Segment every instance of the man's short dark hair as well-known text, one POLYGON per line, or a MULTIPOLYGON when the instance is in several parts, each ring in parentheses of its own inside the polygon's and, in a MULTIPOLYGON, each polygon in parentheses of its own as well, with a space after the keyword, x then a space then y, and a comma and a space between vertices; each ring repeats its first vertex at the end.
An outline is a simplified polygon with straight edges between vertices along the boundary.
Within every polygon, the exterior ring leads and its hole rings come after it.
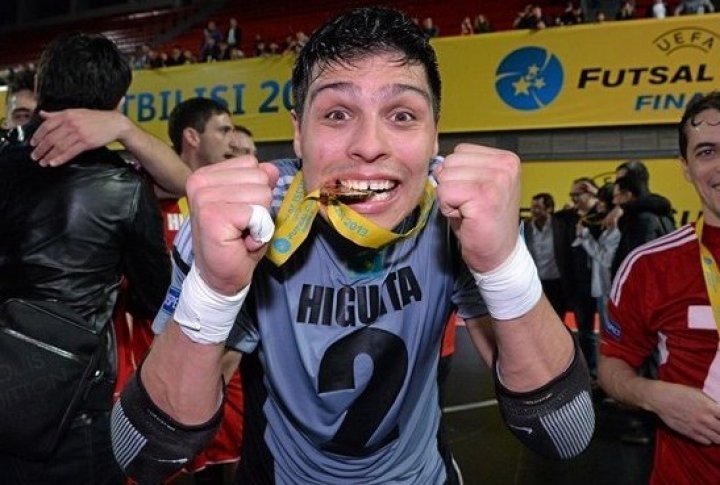
POLYGON ((555 206, 554 198, 551 194, 547 193, 539 193, 532 196, 532 200, 540 200, 545 208, 553 211, 555 206))
POLYGON ((621 170, 621 169, 626 171, 626 173, 631 173, 636 178, 639 183, 643 184, 647 187, 649 184, 649 180, 650 176, 647 168, 641 160, 634 159, 632 160, 628 160, 620 164, 616 169, 616 171, 621 170))
POLYGON ((183 131, 189 127, 194 129, 199 133, 203 134, 207 123, 210 118, 217 115, 226 114, 231 115, 227 107, 221 103, 213 99, 197 97, 188 99, 175 106, 170 115, 168 121, 168 134, 173 148, 176 153, 180 154, 182 150, 182 145, 183 131))
POLYGON ((112 41, 100 34, 91 34, 74 33, 54 40, 43 52, 37 70, 37 84, 38 108, 49 111, 56 111, 71 108, 82 108, 102 110, 112 110, 116 108, 129 88, 132 78, 132 73, 127 61, 112 41))
POLYGON ((314 32, 300 52, 294 66, 292 76, 292 85, 295 114, 302 119, 309 87, 314 78, 329 68, 339 66, 352 66, 354 62, 375 54, 385 53, 396 54, 396 61, 400 64, 419 64, 424 66, 431 92, 431 101, 436 121, 440 114, 441 81, 435 52, 420 28, 409 16, 397 10, 380 7, 364 7, 351 10, 336 17, 314 32))
POLYGON ((34 69, 22 69, 17 71, 13 71, 8 77, 7 81, 6 102, 8 101, 13 94, 24 90, 28 90, 34 93, 34 82, 36 73, 34 69))
POLYGON ((694 123, 694 118, 700 113, 708 109, 712 109, 720 111, 720 91, 715 91, 704 96, 694 97, 688 104, 681 120, 678 126, 679 138, 679 149, 683 159, 687 159, 688 138, 686 129, 694 123))
POLYGON ((619 191, 631 193, 635 199, 636 198, 645 195, 646 191, 644 190, 642 185, 638 178, 633 173, 629 172, 624 176, 620 177, 616 179, 615 184, 619 191))

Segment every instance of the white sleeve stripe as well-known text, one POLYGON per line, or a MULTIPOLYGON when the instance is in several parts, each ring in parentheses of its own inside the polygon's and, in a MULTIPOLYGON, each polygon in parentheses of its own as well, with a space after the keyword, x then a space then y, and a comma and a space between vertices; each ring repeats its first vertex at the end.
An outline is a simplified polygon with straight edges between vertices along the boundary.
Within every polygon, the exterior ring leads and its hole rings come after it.
POLYGON ((125 415, 119 400, 112 409, 111 422, 112 448, 117 462, 124 471, 134 459, 135 459, 147 442, 147 439, 142 436, 134 427, 130 422, 125 415))
POLYGON ((592 437, 595 421, 590 394, 586 391, 578 395, 573 400, 554 412, 540 419, 541 423, 553 442, 561 458, 570 458, 577 455, 584 450, 592 437))
POLYGON ((677 247, 697 239, 692 226, 687 225, 677 231, 661 237, 639 247, 630 252, 621 264, 613 281, 610 294, 610 298, 615 305, 617 305, 622 295, 622 288, 628 277, 631 271, 632 267, 642 256, 659 252, 672 248, 677 247))

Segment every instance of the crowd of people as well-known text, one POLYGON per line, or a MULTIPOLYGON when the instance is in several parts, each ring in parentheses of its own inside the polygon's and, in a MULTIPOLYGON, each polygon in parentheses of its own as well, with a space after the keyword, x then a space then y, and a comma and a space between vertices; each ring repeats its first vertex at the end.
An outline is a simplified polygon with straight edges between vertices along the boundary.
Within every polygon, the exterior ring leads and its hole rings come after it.
MULTIPOLYGON (((573 459, 588 447, 595 428, 592 391, 600 389, 619 402, 651 412, 659 418, 652 483, 692 483, 697 473, 709 484, 720 480, 720 402, 715 365, 720 329, 716 255, 720 254, 720 199, 716 189, 720 158, 720 94, 713 93, 691 101, 678 125, 682 168, 701 199, 704 217, 675 231, 671 202, 650 190, 648 169, 639 159, 619 163, 613 182, 599 187, 587 176, 572 181, 567 206, 556 212, 553 195, 538 192, 532 199, 532 218, 518 227, 521 163, 516 153, 463 142, 439 157, 440 72, 430 39, 437 30, 396 10, 373 7, 348 10, 321 26, 299 46, 292 78, 295 158, 261 163, 249 129, 235 125, 226 107, 210 99, 192 98, 175 106, 167 122, 171 147, 145 132, 117 110, 132 80, 132 66, 111 41, 100 35, 71 34, 53 42, 42 55, 32 90, 20 75, 11 84, 0 153, 0 323, 22 342, 32 341, 8 314, 8 302, 54 302, 58 324, 70 315, 100 337, 86 394, 71 408, 50 454, 38 460, 0 441, 0 462, 4 483, 123 484, 125 475, 139 483, 159 483, 184 470, 207 483, 222 483, 225 464, 232 463, 238 483, 464 483, 443 432, 441 417, 442 350, 449 322, 462 318, 478 353, 492 370, 499 409, 509 430, 533 452, 555 459, 573 459), (575 314, 577 338, 562 323, 567 312, 575 314), (127 150, 126 160, 105 146, 117 141, 127 150), (596 313, 602 326, 600 346, 594 326, 596 313)), ((22 399, 52 401, 51 388, 30 384, 31 391, 4 395, 2 403, 26 414, 22 399)), ((2 355, 15 376, 38 364, 2 355)), ((66 354, 59 341, 38 350, 66 354)))
POLYGON ((597 315, 602 326, 608 325, 607 306, 611 283, 621 263, 634 248, 673 231, 675 227, 674 212, 668 199, 649 190, 649 171, 640 160, 629 160, 618 165, 615 180, 598 187, 592 178, 582 177, 574 180, 570 188, 570 202, 561 210, 555 211, 555 200, 550 193, 539 193, 532 197, 530 220, 524 222, 526 242, 537 266, 544 291, 556 312, 564 319, 569 311, 573 314, 581 346, 592 378, 597 380, 598 345, 595 321, 597 315))
MULTIPOLYGON (((146 43, 137 46, 127 57, 132 69, 150 69, 200 63, 289 54, 296 55, 307 41, 308 35, 301 29, 282 38, 267 39, 260 33, 253 34, 251 43, 243 43, 243 30, 236 17, 230 17, 220 26, 216 20, 209 20, 203 29, 197 48, 184 45, 152 46, 146 43)), ((591 2, 585 11, 578 1, 568 1, 563 9, 548 13, 541 4, 529 3, 512 19, 512 27, 516 29, 543 29, 548 27, 576 25, 591 22, 603 22, 609 20, 627 20, 646 17, 663 18, 673 15, 694 15, 714 12, 715 8, 711 0, 680 0, 673 9, 665 0, 654 0, 653 4, 640 11, 633 0, 623 0, 618 3, 617 11, 611 12, 603 10, 591 2)), ((489 16, 484 13, 463 16, 458 28, 442 32, 431 16, 412 17, 413 21, 420 26, 427 37, 431 38, 443 35, 472 35, 492 32, 496 30, 489 16)), ((22 65, 9 70, 22 70, 22 65)))
POLYGON ((583 9, 580 2, 568 1, 563 11, 547 14, 543 10, 542 4, 528 3, 523 10, 519 12, 513 22, 513 27, 517 29, 543 29, 548 27, 574 25, 612 20, 629 20, 641 18, 665 18, 671 15, 695 15, 715 12, 715 8, 710 0, 682 0, 678 2, 675 8, 671 10, 666 0, 654 0, 652 4, 645 7, 644 11, 638 8, 634 0, 620 0, 615 11, 608 11, 601 8, 599 2, 587 2, 589 8, 583 9))
MULTIPOLYGON (((243 32, 236 18, 230 17, 222 30, 215 20, 210 20, 202 32, 202 40, 198 50, 184 49, 178 45, 173 46, 168 53, 162 49, 155 49, 147 45, 139 46, 131 56, 131 65, 137 69, 164 67, 200 62, 207 62, 298 53, 307 40, 307 35, 302 31, 287 35, 284 39, 267 40, 259 33, 254 35, 251 48, 245 50, 241 48, 243 32)), ((601 22, 612 19, 617 20, 627 20, 646 17, 664 18, 670 15, 684 15, 710 13, 714 12, 715 8, 710 0, 686 0, 678 2, 672 11, 665 0, 657 0, 643 12, 637 11, 634 0, 622 0, 613 16, 600 9, 592 8, 585 12, 579 2, 569 1, 561 11, 546 14, 540 4, 528 3, 512 22, 513 29, 541 29, 554 26, 578 25, 588 22, 601 22)), ((458 31, 446 31, 442 35, 471 35, 491 32, 495 30, 488 16, 480 13, 473 16, 462 17, 458 31)), ((413 17, 413 21, 422 27, 424 34, 430 38, 440 36, 441 31, 430 15, 422 18, 413 17)))

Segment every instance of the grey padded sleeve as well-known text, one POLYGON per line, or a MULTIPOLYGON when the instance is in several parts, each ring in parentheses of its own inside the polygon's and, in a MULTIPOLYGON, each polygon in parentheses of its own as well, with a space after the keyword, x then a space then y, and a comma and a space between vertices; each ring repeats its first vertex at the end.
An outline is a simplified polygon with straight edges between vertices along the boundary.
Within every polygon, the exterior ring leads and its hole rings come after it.
POLYGON ((139 369, 126 385, 120 398, 113 407, 111 418, 111 428, 113 452, 118 463, 125 473, 139 484, 159 484, 182 468, 197 454, 203 449, 216 433, 223 416, 223 405, 207 423, 195 426, 186 426, 172 419, 154 404, 147 393, 140 379, 139 369))
POLYGON ((565 372, 539 389, 523 393, 515 393, 506 388, 498 379, 497 361, 494 366, 495 386, 501 413, 510 431, 523 443, 532 450, 546 457, 560 459, 568 459, 576 456, 586 449, 593 435, 595 424, 595 415, 592 403, 590 379, 588 371, 577 342, 573 339, 575 346, 573 361, 565 372))

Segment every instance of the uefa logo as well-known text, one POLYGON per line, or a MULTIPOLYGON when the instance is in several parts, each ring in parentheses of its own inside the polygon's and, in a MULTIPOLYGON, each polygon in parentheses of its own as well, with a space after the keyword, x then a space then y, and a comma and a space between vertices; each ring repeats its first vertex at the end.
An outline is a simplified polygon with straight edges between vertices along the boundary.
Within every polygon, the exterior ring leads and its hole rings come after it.
POLYGON ((503 102, 512 108, 524 111, 532 111, 540 109, 550 104, 558 95, 562 88, 564 76, 561 64, 557 57, 541 47, 524 47, 512 52, 503 59, 496 72, 496 89, 503 102))

